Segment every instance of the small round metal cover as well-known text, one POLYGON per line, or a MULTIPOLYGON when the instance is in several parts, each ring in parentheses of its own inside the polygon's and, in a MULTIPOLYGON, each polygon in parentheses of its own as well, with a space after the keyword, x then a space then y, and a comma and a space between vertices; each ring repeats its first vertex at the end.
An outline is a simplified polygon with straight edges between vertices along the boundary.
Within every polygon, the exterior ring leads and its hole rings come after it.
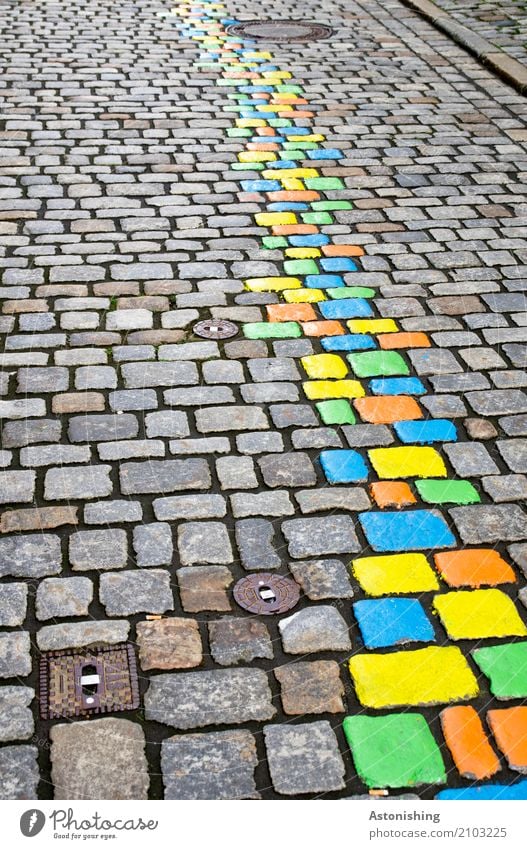
POLYGON ((193 328, 193 333, 200 337, 208 339, 228 339, 238 334, 238 328, 236 324, 227 320, 215 320, 211 319, 198 322, 193 328))
POLYGON ((296 605, 299 599, 299 586, 293 579, 270 573, 257 573, 243 578, 237 582, 233 590, 235 601, 243 608, 253 613, 268 615, 281 613, 291 609, 296 605))
POLYGON ((228 34, 254 39, 278 42, 307 42, 324 39, 330 37, 334 31, 331 26, 298 20, 282 20, 278 21, 268 20, 253 20, 233 24, 227 27, 228 34))

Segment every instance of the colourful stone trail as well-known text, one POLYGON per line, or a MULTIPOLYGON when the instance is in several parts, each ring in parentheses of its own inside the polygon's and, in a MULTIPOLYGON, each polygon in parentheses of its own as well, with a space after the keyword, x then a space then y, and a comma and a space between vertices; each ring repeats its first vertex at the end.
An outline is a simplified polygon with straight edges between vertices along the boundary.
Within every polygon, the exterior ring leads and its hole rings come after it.
MULTIPOLYGON (((473 670, 476 664, 489 680, 492 693, 503 699, 527 697, 527 642, 513 643, 508 638, 527 636, 527 631, 512 600, 496 586, 516 581, 512 568, 492 549, 461 550, 443 515, 431 506, 477 504, 482 499, 470 481, 451 480, 439 444, 458 440, 455 424, 445 419, 425 420, 418 398, 427 392, 401 351, 432 346, 426 334, 402 332, 395 320, 375 315, 373 289, 352 285, 363 248, 333 240, 320 229, 333 222, 332 211, 352 208, 351 202, 337 198, 344 184, 340 177, 320 175, 325 164, 345 157, 338 148, 324 146, 326 137, 294 122, 314 117, 301 86, 290 82, 292 74, 274 64, 272 54, 226 34, 226 6, 204 0, 191 4, 181 3, 166 15, 184 20, 177 25, 182 35, 203 45, 199 67, 222 70, 216 85, 226 87, 227 110, 239 114, 227 135, 247 142, 232 169, 241 172, 242 199, 262 204, 265 211, 255 214, 255 224, 269 229, 263 247, 284 250, 283 276, 246 279, 248 292, 280 294, 284 302, 267 306, 268 322, 246 323, 242 329, 247 339, 289 339, 318 336, 323 352, 300 358, 306 377, 303 387, 325 425, 364 423, 391 425, 402 446, 367 450, 367 462, 357 450, 326 450, 319 457, 328 484, 350 484, 371 480, 370 491, 380 510, 357 515, 370 548, 382 556, 355 558, 351 568, 367 596, 433 592, 440 586, 423 550, 432 558, 439 575, 453 591, 435 595, 433 608, 451 641, 505 638, 510 642, 474 650, 470 664, 461 647, 444 645, 380 654, 371 652, 355 654, 348 664, 358 700, 365 709, 407 708, 463 701, 476 697, 480 691, 473 670)), ((344 729, 358 775, 369 788, 396 788, 447 783, 441 751, 423 716, 415 712, 369 716, 362 713, 344 719, 344 729)), ((515 770, 527 771, 527 707, 516 706, 487 712, 492 739, 472 707, 446 707, 441 716, 444 737, 461 777, 482 781, 500 772, 495 747, 515 770)), ((355 613, 366 649, 393 647, 406 642, 436 642, 432 621, 417 598, 373 598, 355 603, 355 613)), ((440 792, 438 798, 527 798, 527 782, 508 787, 497 785, 440 792)))

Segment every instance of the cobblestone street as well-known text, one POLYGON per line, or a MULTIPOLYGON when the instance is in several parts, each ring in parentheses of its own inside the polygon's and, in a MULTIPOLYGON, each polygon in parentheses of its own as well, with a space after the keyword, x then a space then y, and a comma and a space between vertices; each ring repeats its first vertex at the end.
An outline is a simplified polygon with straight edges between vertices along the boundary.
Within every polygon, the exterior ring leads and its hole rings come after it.
POLYGON ((527 799, 527 378, 526 99, 400 0, 304 0, 297 8, 281 0, 212 2, 0 0, 3 122, 0 162, 0 357, 0 799, 257 799, 318 798, 527 799), (309 41, 251 40, 228 27, 253 20, 297 19, 334 28, 329 37, 309 41))

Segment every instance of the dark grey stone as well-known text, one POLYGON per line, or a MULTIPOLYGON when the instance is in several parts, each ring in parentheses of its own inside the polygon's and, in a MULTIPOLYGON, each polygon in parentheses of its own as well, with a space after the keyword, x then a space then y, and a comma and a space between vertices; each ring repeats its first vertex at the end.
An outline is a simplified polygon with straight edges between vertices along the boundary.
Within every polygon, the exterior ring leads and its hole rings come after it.
POLYGON ((154 614, 160 614, 174 608, 172 592, 170 586, 170 574, 167 570, 155 569, 137 569, 114 573, 108 572, 101 575, 99 595, 107 614, 111 616, 122 615, 129 615, 142 612, 154 614))
POLYGON ((126 567, 128 560, 128 547, 126 531, 115 528, 79 531, 72 534, 69 539, 69 558, 72 569, 81 571, 113 569, 126 567))
POLYGON ((307 654, 312 652, 329 651, 346 651, 352 648, 347 624, 336 608, 329 605, 317 605, 300 610, 287 617, 280 620, 278 625, 282 640, 284 651, 291 654, 307 654))
POLYGON ((172 561, 173 553, 173 546, 171 528, 169 524, 162 522, 155 522, 157 523, 146 524, 136 526, 133 531, 133 545, 136 556, 137 566, 144 567, 170 565, 172 561))
POLYGON ((232 550, 226 526, 219 522, 188 522, 178 526, 178 546, 181 564, 185 566, 195 564, 224 564, 233 562, 232 550))
POLYGON ((295 558, 302 558, 321 555, 347 553, 360 551, 361 547, 355 532, 353 520, 348 516, 335 515, 324 518, 302 518, 287 520, 282 523, 282 531, 288 543, 289 554, 295 558))
POLYGON ((522 540, 527 538, 527 518, 519 505, 480 505, 453 508, 449 510, 456 527, 460 534, 463 542, 475 544, 493 542, 522 540))
POLYGON ((122 463, 119 470, 121 491, 124 495, 138 493, 160 493, 184 490, 197 490, 208 489, 211 484, 211 474, 207 463, 205 459, 196 458, 183 460, 152 461, 140 463, 122 463))
POLYGON ((229 724, 238 724, 251 721, 264 721, 272 718, 276 711, 274 707, 266 673, 258 668, 214 670, 158 675, 151 678, 144 700, 146 718, 182 730, 210 725, 229 724))
POLYGON ((60 541, 59 537, 49 534, 29 534, 21 536, 0 539, 0 576, 37 578, 60 573, 62 566, 62 558, 60 541))
POLYGON ((71 442, 89 442, 110 441, 133 438, 137 436, 139 428, 136 416, 128 413, 120 415, 115 414, 74 416, 70 420, 68 428, 68 437, 71 442))
POLYGON ((265 570, 278 568, 282 562, 273 545, 274 535, 273 523, 263 519, 245 519, 235 522, 235 536, 241 562, 244 568, 248 570, 265 570))
POLYGON ((280 795, 291 796, 300 794, 329 792, 339 790, 345 787, 345 767, 339 749, 336 737, 329 722, 323 720, 315 722, 298 724, 268 725, 264 727, 264 736, 268 762, 274 788, 280 795))
POLYGON ((1 686, 0 691, 0 743, 16 740, 25 740, 31 737, 34 731, 34 723, 32 711, 29 707, 35 696, 35 692, 31 687, 13 686, 1 686))
POLYGON ((340 560, 328 559, 329 560, 293 561, 288 564, 294 578, 301 586, 305 594, 311 599, 315 601, 331 598, 352 598, 354 594, 350 580, 349 573, 346 567, 340 560))
POLYGON ((234 800, 259 798, 254 780, 254 771, 258 763, 254 736, 248 730, 231 730, 225 731, 170 737, 161 743, 161 767, 165 791, 164 798, 176 800, 234 800))
POLYGON ((8 746, 0 749, 0 797, 4 800, 30 800, 37 799, 37 790, 40 778, 40 773, 37 761, 38 755, 38 750, 37 746, 23 745, 19 746, 8 746))

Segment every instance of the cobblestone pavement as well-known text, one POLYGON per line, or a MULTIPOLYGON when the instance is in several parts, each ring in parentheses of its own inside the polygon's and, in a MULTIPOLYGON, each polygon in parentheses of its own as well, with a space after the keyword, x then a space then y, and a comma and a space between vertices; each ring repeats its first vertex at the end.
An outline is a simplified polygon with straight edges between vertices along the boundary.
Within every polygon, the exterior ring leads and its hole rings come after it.
POLYGON ((524 0, 433 0, 438 7, 460 23, 469 28, 477 35, 485 39, 527 66, 527 12, 524 0))
MULTIPOLYGON (((332 39, 307 43, 246 42, 224 31, 229 22, 262 16, 255 3, 70 2, 0 3, 6 23, 1 52, 13 62, 4 79, 7 109, 1 178, 3 336, 0 585, 0 795, 4 798, 216 798, 357 797, 374 790, 426 798, 526 798, 527 720, 527 529, 522 505, 527 491, 527 402, 525 382, 525 101, 397 0, 303 3, 305 18, 336 27, 332 39), (292 576, 302 590, 297 607, 276 615, 249 615, 233 600, 233 583, 261 572, 292 576), (192 328, 201 319, 227 319, 240 327, 237 337, 221 342, 197 337, 192 328), (114 649, 108 673, 93 645, 114 649), (137 657, 139 691, 125 684, 137 657)), ((294 13, 286 3, 272 0, 264 16, 281 20, 294 13)))

